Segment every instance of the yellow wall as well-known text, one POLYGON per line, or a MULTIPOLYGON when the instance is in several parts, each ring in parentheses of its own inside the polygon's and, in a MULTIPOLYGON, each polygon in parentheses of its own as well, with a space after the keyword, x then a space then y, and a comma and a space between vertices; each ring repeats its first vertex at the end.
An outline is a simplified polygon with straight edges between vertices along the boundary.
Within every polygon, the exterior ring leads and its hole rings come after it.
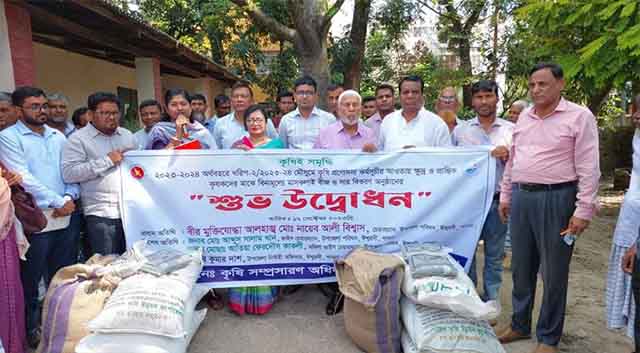
POLYGON ((57 92, 62 93, 70 99, 70 114, 75 109, 81 106, 86 106, 88 95, 97 91, 103 91, 117 93, 117 87, 123 87, 136 90, 135 70, 131 68, 56 48, 38 43, 34 43, 34 52, 36 67, 36 85, 48 93, 57 92))
POLYGON ((204 95, 207 99, 209 108, 208 111, 208 115, 211 116, 215 114, 213 107, 213 99, 219 94, 225 94, 229 95, 229 85, 222 81, 212 79, 204 78, 193 79, 189 78, 172 75, 162 75, 162 88, 163 92, 171 88, 182 88, 187 90, 191 94, 199 93, 204 95))
MULTIPOLYGON (((117 86, 137 90, 135 69, 79 54, 34 42, 34 52, 36 68, 36 85, 49 93, 58 92, 68 97, 70 101, 69 113, 81 106, 86 106, 88 95, 98 91, 111 92, 117 94, 117 86)), ((183 88, 192 93, 204 93, 211 105, 215 96, 222 93, 229 94, 228 89, 229 85, 221 81, 203 78, 194 79, 173 75, 162 75, 161 79, 163 92, 170 88, 183 88)))

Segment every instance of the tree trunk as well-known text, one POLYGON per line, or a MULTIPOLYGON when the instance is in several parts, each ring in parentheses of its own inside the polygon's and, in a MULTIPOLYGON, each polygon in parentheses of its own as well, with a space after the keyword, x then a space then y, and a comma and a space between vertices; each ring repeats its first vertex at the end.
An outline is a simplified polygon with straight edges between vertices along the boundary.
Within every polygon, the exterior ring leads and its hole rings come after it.
POLYGON ((311 75, 318 82, 318 91, 320 95, 320 106, 325 107, 326 91, 329 80, 329 70, 327 48, 327 39, 331 21, 342 5, 345 0, 336 0, 330 7, 327 0, 288 0, 287 4, 293 28, 287 26, 266 14, 259 8, 254 0, 230 0, 237 5, 245 10, 257 25, 268 31, 281 40, 292 42, 301 65, 303 74, 311 75))
POLYGON ((359 92, 362 72, 362 66, 366 45, 366 39, 369 16, 371 5, 371 0, 355 0, 353 17, 352 22, 350 37, 352 47, 351 64, 346 70, 344 80, 344 84, 345 88, 353 89, 359 92))
MULTIPOLYGON (((460 70, 468 77, 472 77, 473 75, 472 69, 471 52, 470 44, 468 35, 464 35, 459 41, 458 48, 458 53, 460 61, 460 70)), ((471 84, 463 84, 463 103, 464 107, 471 108, 472 101, 471 88, 471 84)))
POLYGON ((498 52, 499 42, 498 44, 499 38, 499 25, 498 27, 499 21, 499 13, 500 7, 499 0, 494 0, 494 12, 492 17, 493 35, 492 42, 493 40, 493 49, 492 47, 493 55, 492 66, 491 71, 493 80, 496 80, 497 76, 497 72, 499 64, 498 52))
POLYGON ((210 31, 206 34, 211 44, 211 57, 213 61, 221 65, 226 66, 226 62, 225 57, 224 48, 220 34, 210 31))
POLYGON ((588 98, 588 107, 594 115, 597 117, 601 109, 603 104, 608 96, 612 88, 613 83, 608 83, 606 86, 596 92, 588 98))
POLYGON ((319 46, 307 43, 300 39, 294 43, 299 60, 303 75, 309 75, 315 79, 318 85, 318 92, 320 99, 318 104, 322 109, 326 108, 326 92, 330 78, 326 40, 321 42, 323 44, 319 46))

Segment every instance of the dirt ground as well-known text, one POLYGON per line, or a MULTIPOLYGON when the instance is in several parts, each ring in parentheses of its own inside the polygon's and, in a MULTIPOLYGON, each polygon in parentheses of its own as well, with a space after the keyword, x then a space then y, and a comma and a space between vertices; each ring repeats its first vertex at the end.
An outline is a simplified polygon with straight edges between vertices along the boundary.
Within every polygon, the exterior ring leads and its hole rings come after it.
MULTIPOLYGON (((277 303, 272 312, 262 317, 239 317, 228 310, 210 311, 191 344, 189 353, 208 353, 212 352, 235 353, 259 352, 266 353, 330 353, 338 352, 351 353, 361 352, 350 340, 344 330, 344 319, 341 314, 330 318, 324 314, 326 299, 314 286, 306 286, 301 290, 277 303)), ((576 244, 571 267, 568 304, 564 336, 560 344, 560 352, 585 353, 631 353, 631 341, 621 332, 614 332, 605 328, 605 285, 611 241, 623 193, 606 191, 606 184, 605 191, 601 192, 602 210, 576 244)), ((511 311, 511 272, 505 268, 501 298, 502 310, 499 326, 509 323, 511 311)), ((535 347, 535 341, 529 340, 509 344, 504 346, 508 353, 530 353, 535 347)), ((539 308, 542 286, 539 281, 537 304, 534 310, 534 324, 539 308)))

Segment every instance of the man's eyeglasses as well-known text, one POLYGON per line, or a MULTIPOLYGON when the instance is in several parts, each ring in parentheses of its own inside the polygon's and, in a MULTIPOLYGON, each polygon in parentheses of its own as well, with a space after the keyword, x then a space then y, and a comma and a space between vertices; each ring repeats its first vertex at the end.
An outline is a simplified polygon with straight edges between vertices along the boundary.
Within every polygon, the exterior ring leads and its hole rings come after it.
POLYGON ((315 95, 315 92, 313 91, 298 91, 294 93, 298 96, 305 97, 305 96, 307 97, 315 95))
POLYGON ((43 105, 37 104, 32 104, 29 106, 24 106, 21 108, 26 109, 36 112, 43 110, 49 110, 49 105, 47 104, 41 104, 43 105))

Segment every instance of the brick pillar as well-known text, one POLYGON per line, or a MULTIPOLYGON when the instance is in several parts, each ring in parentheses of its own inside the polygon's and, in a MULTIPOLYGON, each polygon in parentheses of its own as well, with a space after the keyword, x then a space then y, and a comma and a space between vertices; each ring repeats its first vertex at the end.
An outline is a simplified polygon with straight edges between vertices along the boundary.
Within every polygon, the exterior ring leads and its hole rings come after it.
POLYGON ((5 13, 5 7, 4 0, 0 0, 0 74, 0 91, 5 91, 10 92, 14 90, 15 86, 13 71, 13 66, 11 56, 11 51, 9 41, 7 21, 5 13))
POLYGON ((4 5, 11 56, 15 86, 35 85, 35 64, 32 35, 30 14, 28 10, 14 3, 4 1, 4 5))
POLYGON ((160 62, 158 58, 143 58, 139 57, 135 59, 138 100, 140 102, 146 99, 155 99, 162 104, 164 105, 160 69, 160 62))
POLYGON ((197 91, 193 93, 199 93, 204 95, 207 99, 208 109, 206 113, 208 117, 214 115, 215 113, 213 100, 215 96, 215 92, 212 91, 212 79, 208 77, 203 77, 198 80, 197 91))

